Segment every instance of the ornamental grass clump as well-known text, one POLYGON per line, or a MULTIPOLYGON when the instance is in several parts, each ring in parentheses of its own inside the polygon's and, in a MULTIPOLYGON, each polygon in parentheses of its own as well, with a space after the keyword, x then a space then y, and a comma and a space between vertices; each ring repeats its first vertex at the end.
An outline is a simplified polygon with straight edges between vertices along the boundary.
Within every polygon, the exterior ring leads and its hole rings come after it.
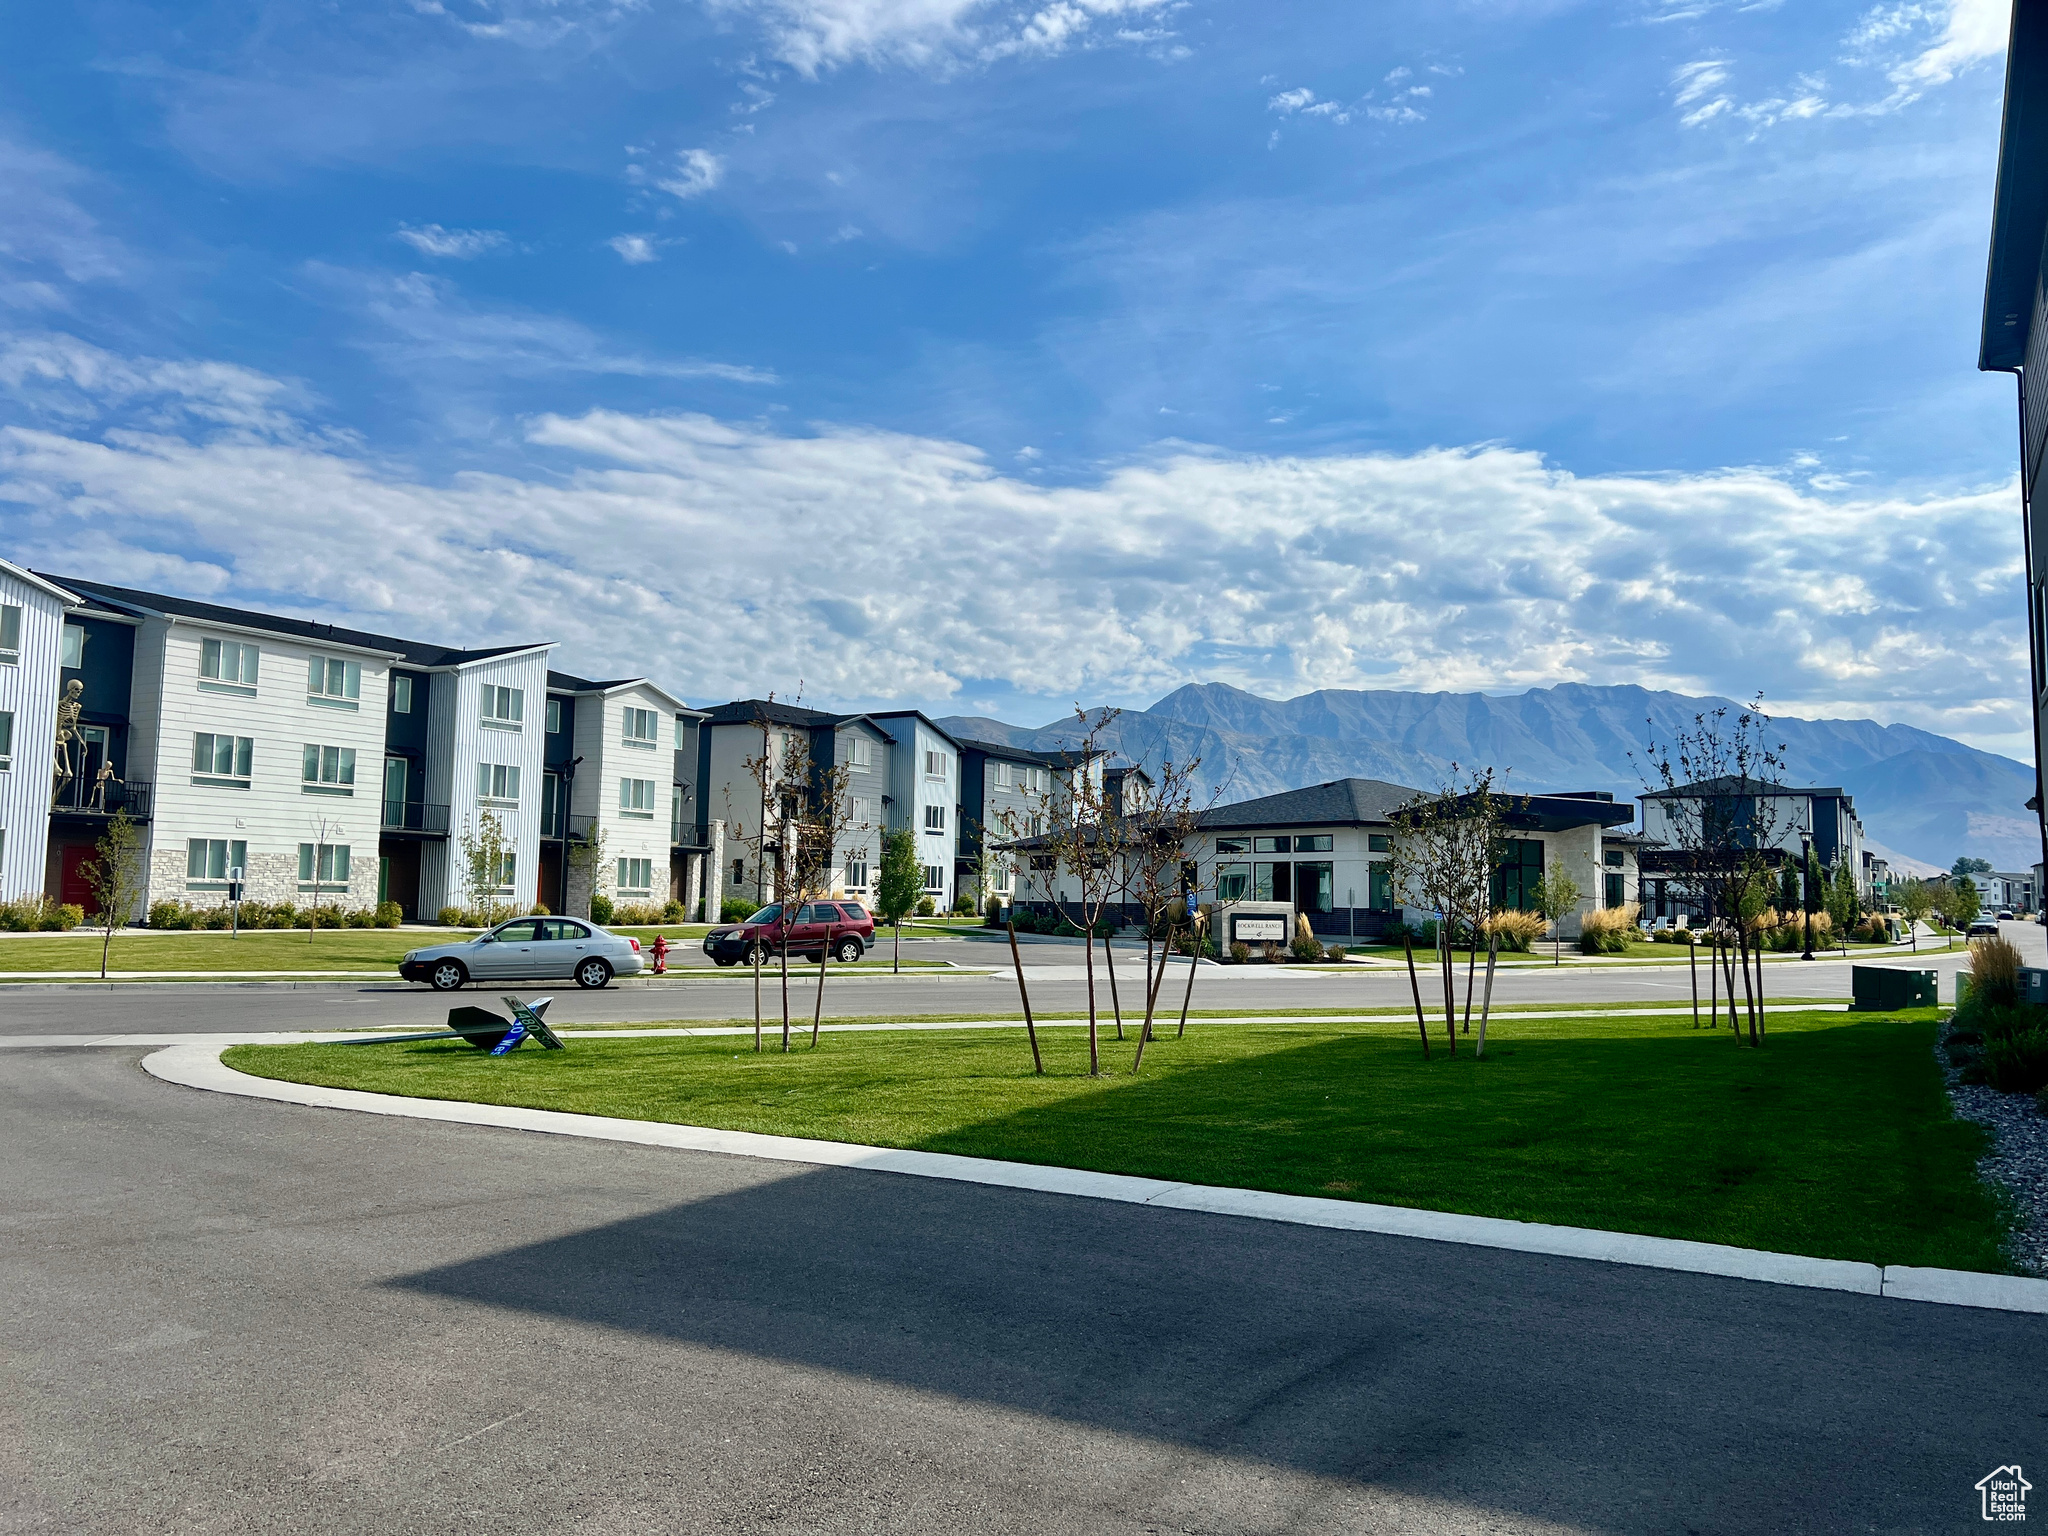
POLYGON ((1540 913, 1515 910, 1503 910, 1492 913, 1484 925, 1486 934, 1498 939, 1499 950, 1518 953, 1530 952, 1535 942, 1543 936, 1548 924, 1540 913))
POLYGON ((1311 962, 1320 961, 1323 956, 1323 946, 1314 934, 1306 914, 1297 914, 1294 933, 1290 946, 1290 953, 1296 961, 1311 962))
POLYGON ((2016 946, 2002 936, 1974 940, 1970 943, 1971 965, 1970 1000, 1988 1009, 2014 1006, 2018 1001, 2019 971, 2023 961, 2016 946))
POLYGON ((1580 946, 1582 953, 1590 955, 1617 954, 1625 953, 1635 936, 1639 909, 1633 902, 1617 907, 1599 909, 1585 914, 1581 919, 1580 946))

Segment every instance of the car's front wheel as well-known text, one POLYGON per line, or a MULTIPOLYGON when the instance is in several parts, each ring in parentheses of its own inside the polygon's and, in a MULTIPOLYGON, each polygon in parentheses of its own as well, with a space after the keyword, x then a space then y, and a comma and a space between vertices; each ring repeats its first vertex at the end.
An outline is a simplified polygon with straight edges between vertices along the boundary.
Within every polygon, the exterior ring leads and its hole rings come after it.
POLYGON ((458 991, 468 980, 466 968, 457 960, 445 959, 434 963, 429 973, 430 984, 435 991, 458 991))
POLYGON ((850 964, 858 961, 864 952, 860 940, 853 938, 839 940, 834 952, 835 959, 843 964, 850 964))
POLYGON ((738 963, 736 959, 729 957, 714 957, 714 963, 721 968, 728 968, 738 963))
POLYGON ((608 985, 613 975, 612 967, 604 959, 592 957, 580 963, 575 974, 576 984, 585 989, 601 989, 608 985))

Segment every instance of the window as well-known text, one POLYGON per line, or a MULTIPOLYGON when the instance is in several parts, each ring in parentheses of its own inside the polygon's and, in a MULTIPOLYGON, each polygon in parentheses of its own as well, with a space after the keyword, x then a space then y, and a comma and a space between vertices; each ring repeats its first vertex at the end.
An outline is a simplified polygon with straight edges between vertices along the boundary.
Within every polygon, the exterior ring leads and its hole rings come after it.
POLYGON ((299 880, 303 889, 315 885, 344 887, 349 883, 351 863, 350 850, 348 845, 299 843, 299 880))
POLYGON ((866 857, 849 858, 846 868, 846 886, 855 889, 865 889, 869 882, 869 868, 866 857))
POLYGON ((1535 910, 1537 886, 1543 877, 1543 843, 1535 838, 1506 841, 1503 857, 1491 880, 1490 900, 1495 909, 1535 910))
POLYGON ((1055 856, 1047 855, 1032 855, 1029 860, 1029 867, 1034 872, 1051 872, 1057 869, 1057 860, 1055 856))
POLYGON ((991 780, 993 787, 1000 789, 1008 788, 1010 783, 1010 765, 1002 762, 991 763, 991 780))
POLYGON ((564 810, 563 781, 558 774, 544 773, 541 812, 541 836, 551 838, 562 837, 565 821, 564 810))
POLYGON ((1230 838, 1218 837, 1216 845, 1218 855, 1245 854, 1251 851, 1249 840, 1244 838, 1230 838))
POLYGON ((1329 862, 1298 862, 1294 867, 1295 904, 1299 912, 1309 914, 1327 914, 1334 910, 1333 865, 1329 862))
POLYGON ((866 770, 873 767, 873 740, 861 735, 853 734, 847 738, 846 762, 848 766, 857 770, 866 770))
POLYGON ((392 678, 391 707, 392 713, 413 713, 413 689, 414 681, 412 677, 400 674, 392 678))
POLYGON ((252 777, 253 739, 229 734, 195 733, 193 738, 192 771, 195 783, 227 784, 246 789, 252 777))
POLYGON ((924 830, 928 833, 943 833, 946 825, 946 808, 939 805, 927 805, 924 809, 924 830))
POLYGON ((1260 901, 1289 902, 1293 901, 1292 866, 1286 863, 1274 862, 1258 862, 1253 865, 1252 899, 1260 901))
POLYGON ((923 869, 924 880, 923 889, 928 892, 938 892, 944 889, 944 867, 940 865, 925 865, 923 869))
POLYGON ((1320 835, 1298 836, 1294 839, 1294 851, 1298 853, 1307 852, 1328 852, 1332 850, 1332 837, 1329 833, 1320 835))
POLYGON ((549 698, 546 703, 545 714, 545 733, 551 735, 561 734, 563 720, 562 701, 557 698, 549 698))
POLYGON ((997 891, 1006 894, 1011 893, 1013 886, 1014 870, 1012 866, 1006 863, 1000 867, 997 873, 996 886, 997 891))
POLYGON ((501 868, 497 871, 498 881, 498 891, 502 893, 512 890, 515 884, 516 866, 516 854, 508 851, 503 854, 501 868))
POLYGON ((926 775, 943 779, 949 771, 950 755, 944 752, 927 750, 924 755, 926 775))
POLYGON ((656 784, 654 780, 622 778, 619 782, 619 809, 621 814, 637 818, 651 819, 654 812, 656 784))
POLYGON ((1604 878, 1605 890, 1604 906, 1611 909, 1625 905, 1625 876, 1619 873, 1607 873, 1604 878))
POLYGON ((617 862, 617 886, 620 894, 646 896, 652 891, 652 860, 645 858, 620 858, 617 862))
POLYGON ((485 724, 500 728, 517 729, 523 719, 523 689, 487 684, 481 688, 481 719, 485 724))
POLYGON ((683 719, 679 716, 673 719, 672 744, 674 748, 680 750, 685 747, 685 732, 683 719))
POLYGON ((87 634, 81 625, 66 623, 63 627, 61 639, 61 667, 77 669, 82 667, 82 654, 87 634))
POLYGON ((1253 851, 1257 853, 1284 853, 1290 851, 1290 839, 1285 836, 1262 836, 1253 839, 1253 851))
POLYGON ((875 825, 875 809, 873 800, 867 797, 856 796, 851 798, 849 813, 852 826, 856 828, 866 828, 875 825))
POLYGON ((12 764, 12 743, 14 723, 14 713, 10 711, 0 711, 0 771, 11 770, 12 764))
POLYGON ((1388 834, 1368 834, 1368 851, 1374 853, 1385 853, 1390 851, 1388 834))
POLYGON ((302 750, 302 793, 337 794, 352 794, 355 770, 355 748, 305 743, 302 750))
POLYGON ((1374 862, 1370 866, 1368 901, 1369 909, 1377 911, 1392 911, 1393 904, 1390 866, 1384 862, 1374 862))
POLYGON ((259 650, 255 644, 204 638, 201 643, 200 676, 202 680, 241 690, 253 691, 258 679, 259 650))
POLYGON ((188 840, 187 880, 226 882, 231 869, 246 869, 246 841, 196 838, 188 840))
POLYGON ((0 663, 18 664, 19 660, 22 608, 18 605, 0 605, 0 663))
POLYGON ((1608 868, 1619 869, 1623 868, 1625 864, 1623 851, 1619 849, 1604 850, 1604 863, 1608 868))
POLYGON ((478 763, 477 792, 480 801, 493 802, 516 805, 519 799, 520 779, 520 767, 513 765, 478 763))
POLYGON ((315 655, 309 658, 307 690, 309 701, 330 707, 352 709, 359 707, 361 672, 360 662, 315 655))
POLYGON ((731 878, 730 883, 736 886, 743 885, 745 881, 745 859, 735 859, 732 861, 731 878))
POLYGON ((1234 863, 1217 866, 1217 898, 1219 902, 1232 902, 1246 899, 1250 884, 1251 874, 1250 865, 1243 863, 1234 863))
POLYGON ((658 716, 654 710, 629 707, 623 711, 623 744, 651 747, 658 745, 658 716))

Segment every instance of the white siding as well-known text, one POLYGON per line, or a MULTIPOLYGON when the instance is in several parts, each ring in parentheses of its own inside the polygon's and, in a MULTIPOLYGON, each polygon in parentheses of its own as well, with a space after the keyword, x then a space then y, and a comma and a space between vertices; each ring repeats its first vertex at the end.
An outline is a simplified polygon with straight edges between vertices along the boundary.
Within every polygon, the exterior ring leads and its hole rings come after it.
POLYGON ((598 873, 599 887, 621 901, 665 903, 669 893, 671 786, 674 776, 673 705, 651 688, 630 687, 609 693, 576 696, 574 753, 584 758, 574 781, 572 812, 592 816, 605 837, 604 866, 598 873), (652 809, 644 815, 623 811, 620 802, 621 780, 646 780, 654 785, 652 809), (624 732, 627 709, 650 710, 656 717, 656 734, 650 746, 629 742, 624 732), (628 891, 617 884, 617 865, 623 859, 649 860, 652 887, 628 891))
POLYGON ((39 585, 18 578, 9 567, 0 564, 0 602, 22 608, 19 662, 0 665, 0 710, 13 713, 11 768, 0 772, 0 830, 4 830, 4 849, 0 849, 0 899, 11 900, 41 894, 44 889, 50 806, 53 794, 55 721, 60 680, 60 646, 64 604, 39 585))
MULTIPOLYGON (((460 848, 465 829, 473 827, 480 812, 477 767, 481 763, 519 767, 520 785, 517 805, 488 807, 504 827, 507 845, 515 855, 515 877, 511 893, 501 898, 524 910, 536 902, 545 732, 547 649, 540 649, 469 663, 435 677, 429 718, 430 784, 435 782, 434 763, 447 762, 451 827, 442 877, 448 889, 444 904, 466 905, 460 848), (523 689, 524 717, 516 730, 484 722, 481 692, 486 685, 523 689), (449 695, 445 718, 439 696, 449 695)), ((426 889, 426 864, 422 862, 422 909, 436 909, 426 889)))
POLYGON ((142 727, 131 734, 130 773, 154 779, 155 791, 149 900, 179 900, 206 907, 226 899, 221 881, 187 879, 187 840, 199 838, 246 842, 247 895, 254 900, 310 905, 317 893, 300 879, 300 844, 348 846, 351 876, 345 889, 323 881, 317 899, 352 909, 375 905, 388 659, 373 652, 211 627, 197 621, 150 621, 138 638, 132 706, 144 706, 142 727), (247 788, 200 782, 215 775, 195 773, 192 757, 195 732, 247 737, 254 744, 247 788), (255 688, 236 692, 200 677, 202 646, 207 638, 256 645, 261 656, 255 688), (315 655, 338 657, 361 667, 355 708, 315 701, 307 687, 308 660, 315 655), (354 750, 354 784, 303 783, 302 750, 308 745, 354 750))

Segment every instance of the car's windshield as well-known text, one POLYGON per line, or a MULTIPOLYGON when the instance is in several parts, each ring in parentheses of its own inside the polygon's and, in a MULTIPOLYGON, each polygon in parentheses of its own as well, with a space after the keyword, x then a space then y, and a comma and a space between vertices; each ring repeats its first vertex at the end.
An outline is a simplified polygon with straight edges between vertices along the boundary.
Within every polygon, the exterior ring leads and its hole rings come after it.
POLYGON ((751 924, 766 924, 775 922, 780 918, 782 911, 781 903, 775 903, 759 909, 746 920, 751 924))

